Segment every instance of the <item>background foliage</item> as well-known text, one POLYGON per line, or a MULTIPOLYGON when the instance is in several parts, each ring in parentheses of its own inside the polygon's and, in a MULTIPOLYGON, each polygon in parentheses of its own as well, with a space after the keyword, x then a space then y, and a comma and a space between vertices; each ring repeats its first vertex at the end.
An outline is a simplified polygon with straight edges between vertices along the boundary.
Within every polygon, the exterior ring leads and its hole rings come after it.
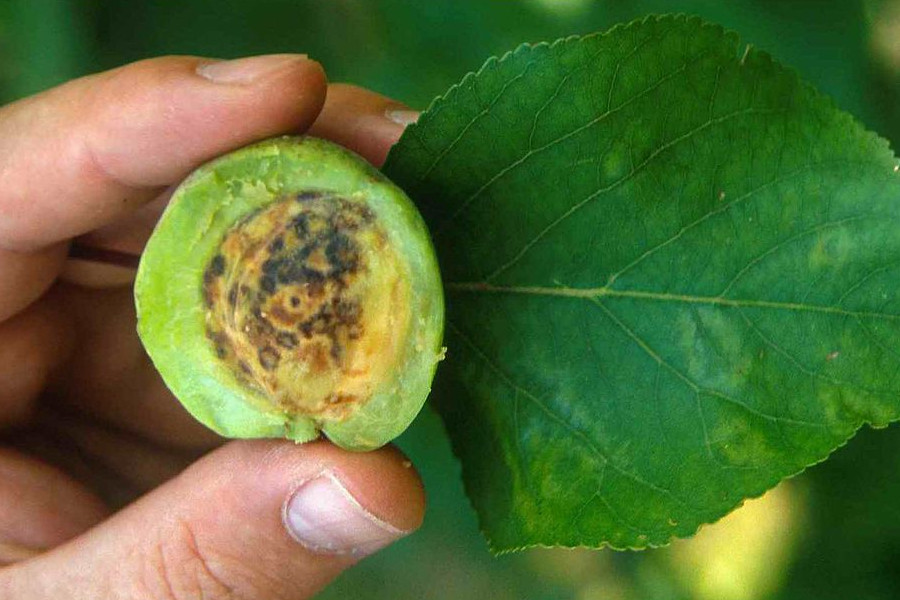
MULTIPOLYGON (((688 12, 725 25, 790 66, 900 148, 900 0, 329 0, 40 0, 0 0, 0 101, 10 101, 73 77, 141 58, 170 53, 230 57, 263 52, 302 51, 323 62, 332 80, 353 81, 421 108, 489 56, 502 53, 522 43, 596 31, 651 12, 688 12)), ((616 599, 895 598, 900 592, 900 522, 896 508, 900 490, 896 467, 900 460, 900 429, 865 430, 829 461, 788 482, 690 540, 677 542, 668 548, 639 553, 575 550, 535 550, 495 559, 488 554, 462 490, 458 470, 436 417, 427 410, 399 443, 419 465, 429 492, 430 508, 423 531, 344 575, 322 598, 541 598, 616 599)))

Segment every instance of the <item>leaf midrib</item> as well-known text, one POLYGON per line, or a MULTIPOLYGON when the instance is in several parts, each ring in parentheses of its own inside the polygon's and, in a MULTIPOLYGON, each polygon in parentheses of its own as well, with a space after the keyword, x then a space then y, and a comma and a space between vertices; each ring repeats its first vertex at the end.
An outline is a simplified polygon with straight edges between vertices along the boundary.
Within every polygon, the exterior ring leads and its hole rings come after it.
POLYGON ((497 285, 484 282, 448 282, 444 285, 448 291, 466 293, 509 294, 571 298, 593 300, 608 298, 620 298, 653 301, 708 305, 733 308, 762 308, 788 311, 821 313, 848 317, 881 319, 891 321, 900 321, 900 314, 848 310, 835 305, 818 305, 805 303, 733 298, 718 296, 703 296, 639 290, 630 290, 614 289, 609 287, 577 288, 565 286, 550 287, 542 286, 513 286, 497 285))

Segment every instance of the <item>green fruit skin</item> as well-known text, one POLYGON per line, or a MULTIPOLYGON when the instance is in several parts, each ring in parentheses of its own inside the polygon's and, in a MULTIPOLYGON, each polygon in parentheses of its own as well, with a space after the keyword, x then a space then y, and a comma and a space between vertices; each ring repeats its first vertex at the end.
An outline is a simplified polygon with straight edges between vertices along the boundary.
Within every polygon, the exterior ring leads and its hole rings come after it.
POLYGON ((438 264, 426 225, 410 199, 377 170, 355 154, 329 142, 309 137, 281 137, 260 142, 212 161, 194 172, 175 192, 144 251, 135 284, 138 332, 145 348, 168 387, 194 417, 223 436, 235 438, 287 438, 301 443, 318 437, 320 431, 340 447, 361 452, 381 447, 404 431, 419 412, 429 393, 437 364, 442 356, 444 301, 438 264), (410 307, 412 323, 388 380, 376 382, 371 398, 344 420, 327 420, 277 411, 258 391, 243 384, 218 358, 205 330, 206 311, 202 291, 203 273, 228 230, 242 218, 281 197, 310 189, 331 191, 346 197, 364 197, 367 207, 373 211, 410 273, 410 307))

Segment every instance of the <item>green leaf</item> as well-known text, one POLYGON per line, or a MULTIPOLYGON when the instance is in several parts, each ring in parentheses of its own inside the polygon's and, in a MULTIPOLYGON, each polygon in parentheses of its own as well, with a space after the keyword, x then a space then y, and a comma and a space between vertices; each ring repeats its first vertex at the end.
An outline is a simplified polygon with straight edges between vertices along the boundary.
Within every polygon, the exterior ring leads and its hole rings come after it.
POLYGON ((499 552, 534 545, 647 547, 690 533, 829 454, 865 423, 881 426, 900 417, 900 186, 896 160, 887 145, 767 55, 742 46, 736 35, 687 17, 660 17, 613 29, 609 33, 520 48, 467 77, 430 108, 392 151, 385 171, 417 200, 434 234, 448 295, 447 362, 440 370, 435 401, 463 465, 466 487, 493 548, 499 552))

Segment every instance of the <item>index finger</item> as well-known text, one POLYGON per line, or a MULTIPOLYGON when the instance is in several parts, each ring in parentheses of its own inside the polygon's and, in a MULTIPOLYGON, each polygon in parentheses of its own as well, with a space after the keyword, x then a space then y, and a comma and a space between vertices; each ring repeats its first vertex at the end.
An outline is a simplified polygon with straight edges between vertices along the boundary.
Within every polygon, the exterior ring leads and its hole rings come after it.
MULTIPOLYGON (((192 57, 171 57, 149 60, 74 81, 53 90, 0 109, 0 219, 0 250, 24 252, 37 250, 111 222, 145 202, 207 160, 248 143, 282 133, 306 129, 318 115, 325 98, 325 76, 320 66, 301 55, 272 55, 232 61, 218 62, 192 57)), ((0 282, 1 289, 9 289, 10 282, 0 282)))

